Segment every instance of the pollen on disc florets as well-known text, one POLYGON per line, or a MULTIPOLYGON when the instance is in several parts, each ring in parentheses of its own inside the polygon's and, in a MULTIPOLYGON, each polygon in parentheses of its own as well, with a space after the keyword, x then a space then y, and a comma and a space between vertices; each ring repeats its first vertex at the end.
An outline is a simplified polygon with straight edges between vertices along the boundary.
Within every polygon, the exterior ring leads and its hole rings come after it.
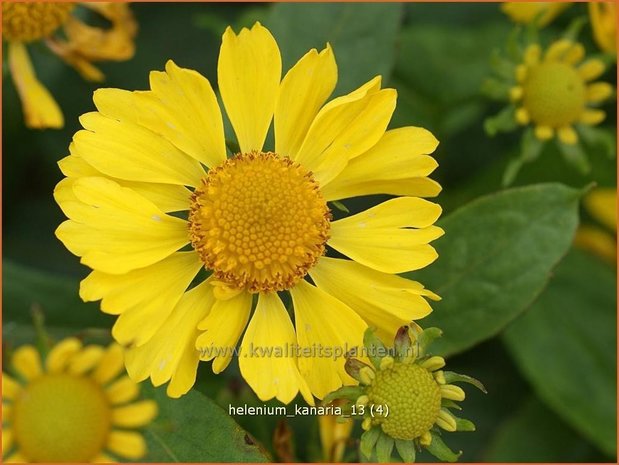
POLYGON ((309 270, 324 253, 330 225, 330 212, 312 174, 290 159, 280 157, 273 153, 253 152, 245 154, 239 154, 210 170, 192 196, 191 208, 189 216, 191 243, 200 256, 206 268, 212 270, 216 279, 235 289, 244 289, 250 292, 279 291, 288 289, 305 276, 309 270))
POLYGON ((104 446, 111 427, 111 409, 102 389, 93 380, 62 374, 44 376, 32 382, 14 403, 11 415, 15 440, 23 454, 34 462, 84 462, 92 460, 104 446))
POLYGON ((378 371, 374 380, 368 388, 367 393, 369 404, 390 406, 388 415, 374 418, 374 422, 381 425, 383 431, 393 438, 407 440, 411 440, 419 437, 433 426, 439 415, 441 407, 441 393, 440 388, 430 372, 416 364, 394 364, 391 368, 378 371))
POLYGON ((49 36, 68 19, 70 13, 74 7, 74 3, 32 2, 2 2, 2 34, 5 39, 9 41, 31 42, 49 36))

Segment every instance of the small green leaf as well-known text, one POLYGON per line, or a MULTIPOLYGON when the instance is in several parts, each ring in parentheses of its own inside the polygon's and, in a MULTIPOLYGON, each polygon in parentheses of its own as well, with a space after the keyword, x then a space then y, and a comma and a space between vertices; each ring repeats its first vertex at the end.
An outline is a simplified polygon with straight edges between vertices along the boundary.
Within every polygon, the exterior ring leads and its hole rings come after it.
POLYGON ((373 328, 368 328, 365 332, 363 341, 366 349, 367 355, 369 359, 376 368, 379 368, 381 360, 387 353, 387 349, 386 348, 380 339, 376 334, 373 328))
POLYGON ((578 132, 582 137, 583 141, 588 145, 594 148, 601 147, 608 158, 612 159, 616 159, 616 148, 617 146, 616 133, 605 128, 582 125, 578 125, 578 132))
POLYGON ((510 326, 504 335, 504 339, 517 364, 543 401, 568 423, 608 454, 614 457, 616 450, 616 288, 616 276, 613 270, 598 259, 575 249, 557 267, 554 278, 532 308, 510 326))
POLYGON ((570 145, 558 142, 558 146, 565 161, 583 175, 588 174, 592 169, 587 156, 579 144, 570 145))
POLYGON ((330 203, 336 208, 341 211, 346 213, 350 213, 350 211, 342 202, 338 201, 331 201, 330 203))
POLYGON ((345 399, 354 402, 363 394, 363 388, 359 386, 344 386, 330 393, 324 398, 323 403, 325 405, 337 399, 345 399))
POLYGON ((461 451, 457 454, 452 451, 443 441, 441 437, 435 433, 432 432, 432 443, 426 448, 429 452, 440 460, 448 462, 456 462, 462 453, 461 451))
POLYGON ((376 446, 376 455, 378 462, 382 463, 386 463, 391 462, 391 457, 394 445, 394 439, 386 434, 380 430, 380 434, 377 441, 376 446))
POLYGON ((524 131, 521 142, 521 151, 520 156, 521 160, 525 163, 531 162, 537 159, 541 153, 544 146, 544 141, 540 140, 534 135, 534 131, 530 128, 526 128, 528 129, 524 131))
POLYGON ((414 463, 416 458, 415 444, 414 441, 410 441, 398 439, 396 439, 395 442, 396 449, 403 461, 409 463, 414 463))
POLYGON ((418 354, 420 357, 426 354, 427 350, 434 341, 442 336, 443 332, 440 328, 436 327, 430 327, 425 329, 417 336, 418 354))
POLYGON ((464 375, 449 371, 444 371, 445 380, 448 384, 456 382, 463 382, 468 383, 473 385, 486 394, 487 392, 483 384, 478 380, 470 376, 464 375))
POLYGON ((513 105, 509 105, 494 116, 487 118, 484 122, 484 129, 489 136, 493 136, 501 132, 508 132, 512 131, 518 127, 515 117, 515 108, 513 105))
POLYGON ((371 459, 372 453, 375 446, 381 434, 381 428, 376 426, 371 428, 367 431, 366 431, 361 435, 360 446, 360 452, 367 460, 371 459))
POLYGON ((440 258, 428 268, 405 275, 422 283, 443 297, 441 301, 433 303, 434 311, 424 319, 424 325, 440 327, 445 336, 433 344, 432 352, 438 355, 449 355, 466 349, 495 335, 530 305, 544 288, 553 268, 570 247, 578 221, 578 205, 581 191, 558 184, 540 184, 505 191, 477 199, 437 222, 447 233, 434 243, 440 258))
POLYGON ((454 417, 456 421, 456 431, 471 432, 476 430, 475 424, 469 420, 461 418, 459 418, 452 414, 454 417))

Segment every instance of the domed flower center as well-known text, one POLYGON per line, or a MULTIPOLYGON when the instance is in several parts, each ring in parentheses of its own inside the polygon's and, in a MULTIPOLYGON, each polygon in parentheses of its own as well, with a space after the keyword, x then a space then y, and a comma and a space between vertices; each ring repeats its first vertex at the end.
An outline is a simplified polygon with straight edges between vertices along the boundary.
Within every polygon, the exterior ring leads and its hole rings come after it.
POLYGON ((111 410, 104 393, 93 380, 64 375, 49 375, 39 378, 27 386, 16 401, 12 412, 15 440, 22 454, 31 462, 86 462, 92 460, 103 449, 111 424, 111 410))
POLYGON ((367 392, 370 404, 388 407, 388 415, 373 418, 375 422, 380 424, 386 434, 396 439, 411 440, 420 436, 431 428, 435 424, 441 408, 441 393, 438 385, 430 372, 416 364, 395 364, 392 368, 378 371, 372 383, 367 392))
POLYGON ((573 67, 565 63, 551 62, 546 62, 530 68, 527 78, 523 84, 524 92, 524 106, 528 111, 531 118, 536 124, 556 128, 568 125, 578 120, 586 104, 586 90, 584 82, 573 67))
POLYGON ((14 41, 31 42, 51 35, 55 30, 65 22, 74 6, 74 3, 28 2, 2 2, 2 33, 5 40, 14 41))
POLYGON ((199 188, 194 193, 189 217, 191 241, 207 268, 213 271, 216 278, 232 288, 246 290, 250 292, 279 291, 291 288, 296 282, 303 278, 324 252, 330 225, 330 212, 311 173, 287 158, 281 158, 273 153, 254 153, 236 155, 218 167, 211 169, 199 188))

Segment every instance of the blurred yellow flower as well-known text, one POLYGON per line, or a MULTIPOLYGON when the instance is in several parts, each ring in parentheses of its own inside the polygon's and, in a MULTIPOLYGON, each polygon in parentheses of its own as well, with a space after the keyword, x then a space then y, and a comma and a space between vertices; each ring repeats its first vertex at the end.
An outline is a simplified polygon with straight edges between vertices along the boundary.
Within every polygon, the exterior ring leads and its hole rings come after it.
POLYGON ((617 50, 616 44, 617 24, 617 11, 615 2, 588 2, 592 29, 594 38, 597 44, 603 51, 614 54, 617 50))
POLYGON ((581 248, 589 251, 597 255, 610 263, 616 264, 617 260, 617 241, 616 237, 617 225, 617 192, 615 188, 596 188, 586 196, 583 203, 585 209, 593 219, 603 226, 583 224, 579 227, 575 239, 575 245, 581 248), (612 231, 613 235, 608 231, 612 231))
MULTIPOLYGON (((355 423, 349 418, 343 418, 333 415, 320 415, 318 418, 320 438, 323 452, 323 461, 327 463, 339 463, 343 461, 346 445, 349 440, 355 423)), ((340 405, 344 402, 338 400, 333 402, 333 405, 340 405)))
POLYGON ((440 206, 420 198, 437 196, 441 186, 427 177, 438 165, 430 155, 439 143, 429 131, 413 126, 386 131, 397 101, 395 89, 381 89, 380 75, 348 94, 325 103, 337 84, 337 67, 331 47, 307 52, 282 79, 279 47, 268 30, 258 23, 237 35, 228 27, 223 36, 218 65, 219 88, 226 112, 237 135, 240 151, 227 159, 222 112, 208 79, 168 61, 165 72, 151 72, 149 92, 98 89, 93 100, 99 111, 81 116, 82 130, 74 136, 69 155, 59 163, 66 177, 57 187, 54 196, 68 218, 55 232, 66 247, 94 271, 81 283, 80 296, 87 301, 101 300, 102 311, 119 315, 112 335, 128 349, 127 369, 135 381, 150 377, 156 386, 170 380, 168 394, 175 398, 187 392, 195 381, 198 360, 212 360, 216 374, 228 367, 244 329, 239 360, 241 374, 262 400, 276 398, 288 404, 300 391, 308 402, 354 380, 344 372, 344 351, 360 345, 368 323, 385 333, 432 312, 426 298, 439 298, 421 285, 396 274, 425 267, 438 257, 430 242, 444 234, 434 223, 442 212, 440 206), (362 212, 334 221, 326 201, 380 193, 400 196, 362 212), (262 149, 273 118, 275 151, 262 149), (327 244, 350 259, 324 257, 327 244), (294 307, 295 326, 281 297, 294 307), (328 352, 315 353, 317 346, 328 352))
POLYGON ((563 11, 572 4, 568 2, 558 2, 506 2, 501 4, 501 10, 511 18, 514 22, 522 24, 527 24, 535 21, 539 27, 545 26, 553 20, 563 11))
POLYGON ((578 142, 578 136, 574 126, 578 124, 595 125, 601 122, 605 117, 605 112, 593 107, 612 97, 614 90, 611 84, 603 82, 591 82, 603 73, 605 66, 600 60, 590 59, 581 64, 585 54, 584 48, 581 44, 567 40, 555 41, 544 54, 539 44, 529 45, 525 51, 523 62, 516 67, 515 76, 517 83, 510 91, 511 100, 517 104, 515 115, 517 122, 522 125, 534 125, 536 138, 547 141, 556 135, 561 142, 572 146, 578 142))
POLYGON ((113 344, 106 348, 95 345, 83 346, 76 338, 67 338, 58 343, 43 360, 36 349, 29 345, 18 348, 12 356, 10 366, 16 376, 10 376, 3 372, 2 379, 2 446, 3 462, 112 462, 119 458, 138 460, 146 454, 145 440, 138 431, 132 431, 150 423, 157 413, 157 404, 151 400, 135 401, 139 394, 139 387, 126 376, 120 376, 123 371, 123 351, 119 345, 113 344))
POLYGON ((8 60, 11 74, 21 99, 26 125, 32 128, 61 128, 64 124, 64 118, 58 105, 50 93, 37 78, 27 51, 27 44, 43 40, 49 48, 68 64, 74 67, 86 80, 101 81, 104 77, 100 70, 94 66, 91 62, 106 60, 125 60, 131 58, 134 53, 133 39, 136 33, 137 27, 127 5, 122 3, 82 3, 85 7, 94 11, 110 21, 112 26, 108 31, 85 24, 73 14, 76 7, 75 3, 33 2, 2 2, 2 36, 8 43, 8 60), (61 28, 64 35, 59 34, 61 28))

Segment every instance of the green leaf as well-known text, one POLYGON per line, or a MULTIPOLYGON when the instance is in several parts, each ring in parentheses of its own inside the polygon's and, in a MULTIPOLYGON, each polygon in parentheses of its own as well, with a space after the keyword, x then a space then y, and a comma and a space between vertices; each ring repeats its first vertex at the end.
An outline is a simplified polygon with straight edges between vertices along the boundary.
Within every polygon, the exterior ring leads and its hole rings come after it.
POLYGON ((572 251, 557 269, 553 280, 532 308, 512 325, 504 334, 504 339, 517 364, 543 401, 575 429, 579 431, 604 451, 614 457, 616 449, 616 308, 616 275, 611 269, 599 260, 580 251, 572 251))
POLYGON ((489 136, 493 136, 500 132, 508 132, 512 131, 518 127, 515 117, 515 107, 512 105, 508 105, 496 115, 488 118, 484 122, 484 129, 489 136))
POLYGON ((478 388, 481 392, 487 393, 487 392, 483 384, 478 380, 470 376, 464 375, 449 371, 444 371, 444 375, 446 383, 450 384, 456 382, 464 382, 472 385, 478 388))
POLYGON ((440 259, 423 270, 405 275, 422 283, 443 297, 441 301, 433 303, 434 310, 423 322, 424 326, 435 326, 443 329, 444 337, 434 343, 432 351, 440 355, 447 355, 462 351, 500 332, 504 327, 529 306, 544 288, 553 268, 570 246, 578 221, 578 203, 580 191, 558 184, 541 184, 501 192, 478 199, 453 213, 438 223, 447 233, 435 243, 440 259))
POLYGON ((381 429, 376 445, 376 457, 379 463, 383 463, 390 462, 393 449, 394 445, 394 439, 385 433, 381 429))
POLYGON ((414 463, 416 458, 416 454, 414 441, 397 439, 396 438, 395 443, 396 449, 404 462, 414 463))
POLYGON ((46 325, 71 328, 102 327, 111 327, 114 317, 100 312, 98 303, 84 303, 80 298, 78 293, 79 287, 79 279, 60 276, 56 274, 33 269, 4 259, 3 264, 3 308, 5 321, 10 321, 28 324, 32 323, 31 310, 33 306, 39 306, 45 317, 46 325))
POLYGON ((433 455, 439 459, 443 461, 450 462, 456 462, 462 453, 461 451, 457 454, 452 451, 444 442, 440 436, 435 433, 431 433, 432 435, 432 440, 431 445, 427 446, 427 450, 433 455))
POLYGON ((227 412, 201 393, 193 390, 179 399, 167 398, 164 387, 154 388, 146 382, 142 387, 146 397, 155 398, 159 406, 158 418, 144 431, 148 446, 148 454, 144 461, 159 462, 266 462, 271 460, 264 448, 232 419, 227 412))
POLYGON ((602 462, 595 452, 594 448, 573 430, 563 422, 538 399, 532 397, 515 410, 513 415, 505 420, 492 439, 483 458, 487 462, 536 462, 540 463, 575 462, 602 462))
POLYGON ((385 79, 389 77, 395 60, 396 36, 399 30, 402 16, 402 5, 395 3, 327 3, 279 3, 274 5, 272 12, 266 23, 277 40, 282 52, 283 69, 287 70, 311 48, 323 49, 328 41, 333 48, 338 66, 338 82, 335 93, 339 94, 349 92, 379 74, 385 79))
POLYGON ((587 155, 579 144, 570 145, 559 142, 557 143, 565 161, 583 175, 587 174, 592 170, 587 155))
POLYGON ((387 350, 382 342, 379 337, 375 334, 375 330, 373 328, 369 328, 365 330, 363 341, 364 345, 367 350, 367 357, 376 368, 379 368, 381 360, 387 352, 387 350))
POLYGON ((377 426, 371 428, 367 431, 366 431, 361 435, 360 446, 360 451, 363 456, 368 460, 371 458, 373 450, 381 434, 381 428, 377 426))

